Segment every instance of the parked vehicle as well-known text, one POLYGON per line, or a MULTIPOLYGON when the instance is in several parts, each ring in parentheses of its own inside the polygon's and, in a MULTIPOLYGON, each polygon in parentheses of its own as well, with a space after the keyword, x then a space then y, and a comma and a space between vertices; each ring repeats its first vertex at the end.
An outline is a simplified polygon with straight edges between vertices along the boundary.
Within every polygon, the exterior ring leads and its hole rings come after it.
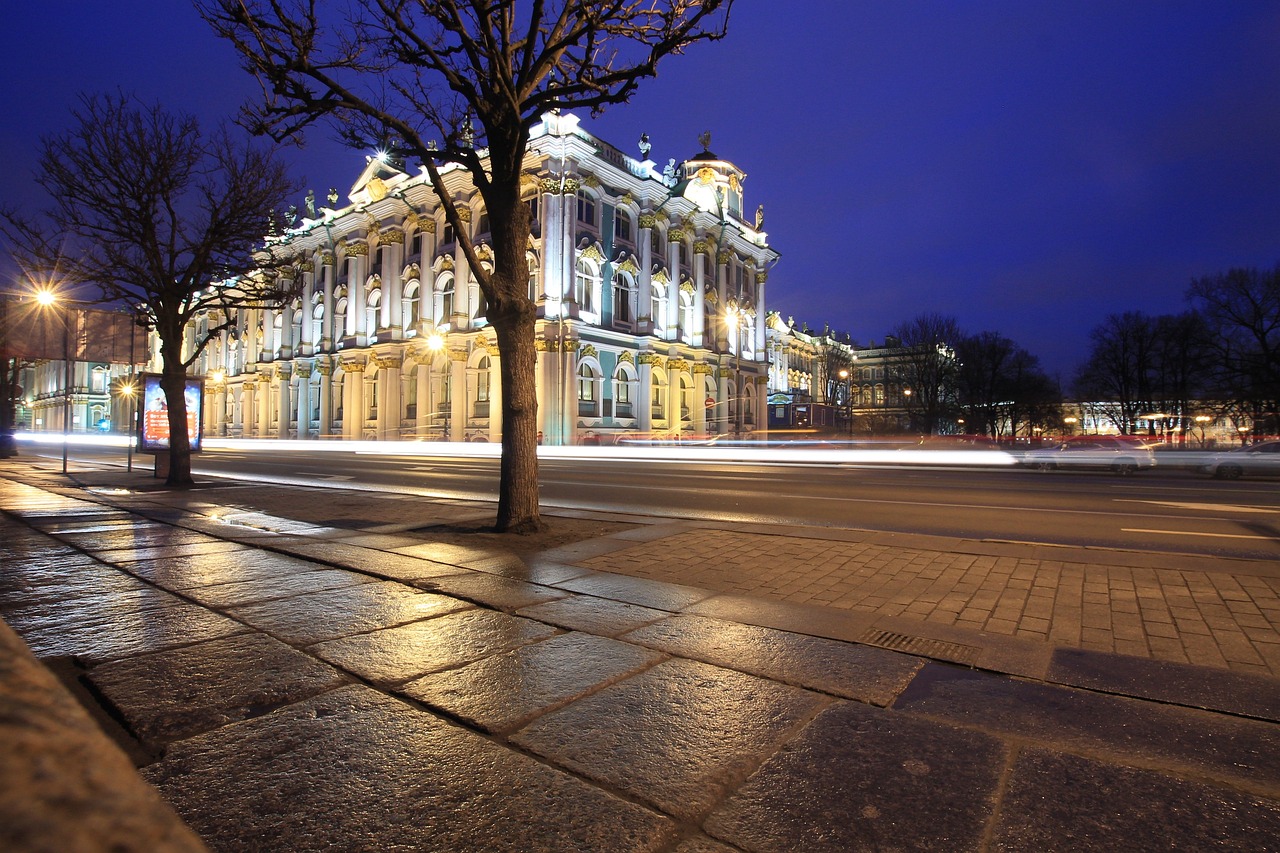
POLYGON ((1238 448, 1233 450, 1212 455, 1198 468, 1202 472, 1221 479, 1236 479, 1242 476, 1280 476, 1280 441, 1268 441, 1238 448))
POLYGON ((1126 436, 1083 436, 1066 440, 1055 447, 1030 450, 1022 456, 1022 465, 1044 471, 1059 469, 1104 469, 1120 475, 1128 475, 1144 469, 1153 468, 1156 464, 1155 454, 1152 448, 1140 440, 1126 436))

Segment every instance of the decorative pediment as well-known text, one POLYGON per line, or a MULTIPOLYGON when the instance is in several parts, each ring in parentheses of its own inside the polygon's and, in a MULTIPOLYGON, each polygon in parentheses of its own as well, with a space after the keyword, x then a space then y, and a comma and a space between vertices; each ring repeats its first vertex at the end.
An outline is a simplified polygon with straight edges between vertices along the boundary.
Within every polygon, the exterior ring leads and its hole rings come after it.
POLYGON ((625 363, 634 365, 635 361, 634 355, 629 351, 624 351, 618 355, 618 363, 621 364, 625 363))
POLYGON ((589 357, 596 358, 600 357, 597 349, 594 345, 588 344, 581 348, 579 355, 580 358, 585 358, 589 357))
POLYGON ((597 243, 592 243, 579 250, 579 257, 583 259, 587 259, 595 261, 598 263, 603 263, 605 258, 597 243))
POLYGON ((640 269, 633 256, 629 254, 623 257, 621 261, 617 264, 617 269, 621 271, 629 273, 633 275, 639 275, 640 269))
POLYGON ((670 279, 665 269, 659 269, 653 273, 652 279, 653 283, 665 285, 670 283, 670 279))

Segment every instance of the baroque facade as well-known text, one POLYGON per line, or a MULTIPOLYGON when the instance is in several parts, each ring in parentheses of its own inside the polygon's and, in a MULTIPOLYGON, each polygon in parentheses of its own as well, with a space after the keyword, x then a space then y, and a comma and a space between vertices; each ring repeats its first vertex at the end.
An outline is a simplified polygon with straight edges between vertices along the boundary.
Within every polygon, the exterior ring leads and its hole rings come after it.
MULTIPOLYGON (((536 331, 539 428, 545 444, 610 443, 629 436, 747 435, 765 432, 766 361, 765 290, 768 270, 777 258, 762 229, 762 208, 748 221, 743 209, 742 170, 706 150, 688 160, 657 169, 644 139, 640 161, 583 131, 575 115, 547 115, 532 133, 525 164, 525 197, 534 218, 528 246, 529 294, 539 311, 536 331)), ((331 190, 328 207, 316 208, 311 196, 300 224, 269 240, 270 252, 293 263, 295 300, 281 309, 266 307, 236 311, 231 330, 206 347, 197 370, 206 377, 205 436, 396 440, 500 441, 502 427, 497 339, 486 321, 484 299, 425 173, 410 175, 385 158, 372 157, 341 207, 331 190)), ((482 261, 492 256, 487 243, 488 219, 466 171, 455 167, 442 172, 482 261)), ((224 318, 206 316, 191 332, 193 337, 224 318)))

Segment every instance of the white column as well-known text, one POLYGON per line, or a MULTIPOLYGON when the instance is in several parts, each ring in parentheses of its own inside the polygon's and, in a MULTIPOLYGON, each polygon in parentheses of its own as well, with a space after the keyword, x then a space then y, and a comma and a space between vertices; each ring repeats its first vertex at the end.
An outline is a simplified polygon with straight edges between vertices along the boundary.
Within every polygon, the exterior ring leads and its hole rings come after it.
POLYGON ((706 240, 700 240, 695 244, 694 265, 694 293, 692 303, 692 317, 691 342, 693 346, 698 347, 704 346, 705 334, 705 298, 704 293, 708 255, 710 248, 706 240))
POLYGON ((381 233, 379 250, 382 254, 382 281, 381 328, 389 330, 393 339, 403 339, 404 322, 401 307, 403 284, 401 275, 403 262, 404 232, 398 229, 391 229, 381 233))
POLYGON ((652 410, 653 406, 652 389, 652 356, 641 355, 638 361, 638 385, 637 394, 633 397, 637 419, 637 430, 643 434, 652 430, 652 410))
POLYGON ((296 367, 295 372, 297 379, 297 439, 302 440, 310 438, 311 390, 311 365, 306 363, 299 363, 296 367))
POLYGON ((278 411, 277 438, 284 440, 289 438, 290 434, 289 428, 291 419, 292 401, 291 389, 292 385, 292 375, 291 365, 282 364, 277 367, 278 403, 278 411))
POLYGON ((300 333, 300 354, 304 356, 310 356, 315 354, 317 345, 315 330, 313 322, 315 285, 315 266, 314 259, 308 259, 300 265, 301 272, 303 279, 303 286, 300 298, 302 319, 300 333))
POLYGON ((320 372, 319 395, 318 435, 322 438, 328 438, 332 433, 333 397, 333 388, 332 375, 334 368, 332 363, 327 358, 316 363, 316 369, 320 372))
POLYGON ((462 441, 464 436, 468 398, 466 355, 465 350, 450 350, 449 355, 450 409, 450 427, 448 441, 462 441))
POLYGON ((652 306, 652 230, 656 223, 656 217, 652 214, 646 213, 639 216, 639 238, 640 269, 638 281, 637 304, 636 308, 637 330, 640 334, 647 334, 653 327, 652 306))
POLYGON ((336 275, 335 268, 335 261, 333 252, 326 250, 320 254, 322 262, 323 313, 319 346, 322 351, 329 352, 334 351, 335 329, 335 300, 334 296, 336 275))

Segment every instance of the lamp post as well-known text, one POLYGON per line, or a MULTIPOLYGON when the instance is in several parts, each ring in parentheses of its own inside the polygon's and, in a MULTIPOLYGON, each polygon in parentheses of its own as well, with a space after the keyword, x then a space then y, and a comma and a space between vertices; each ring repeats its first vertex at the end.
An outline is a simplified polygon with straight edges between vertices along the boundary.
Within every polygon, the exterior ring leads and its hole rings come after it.
POLYGON ((70 345, 70 306, 59 298, 55 291, 48 287, 40 287, 36 293, 36 300, 40 306, 50 308, 59 304, 62 322, 63 340, 64 381, 62 468, 63 475, 68 474, 68 449, 71 413, 71 387, 73 378, 70 345))
POLYGON ((844 397, 843 401, 846 414, 847 427, 851 439, 853 434, 852 423, 852 407, 850 375, 849 369, 842 369, 838 373, 841 380, 844 397))

